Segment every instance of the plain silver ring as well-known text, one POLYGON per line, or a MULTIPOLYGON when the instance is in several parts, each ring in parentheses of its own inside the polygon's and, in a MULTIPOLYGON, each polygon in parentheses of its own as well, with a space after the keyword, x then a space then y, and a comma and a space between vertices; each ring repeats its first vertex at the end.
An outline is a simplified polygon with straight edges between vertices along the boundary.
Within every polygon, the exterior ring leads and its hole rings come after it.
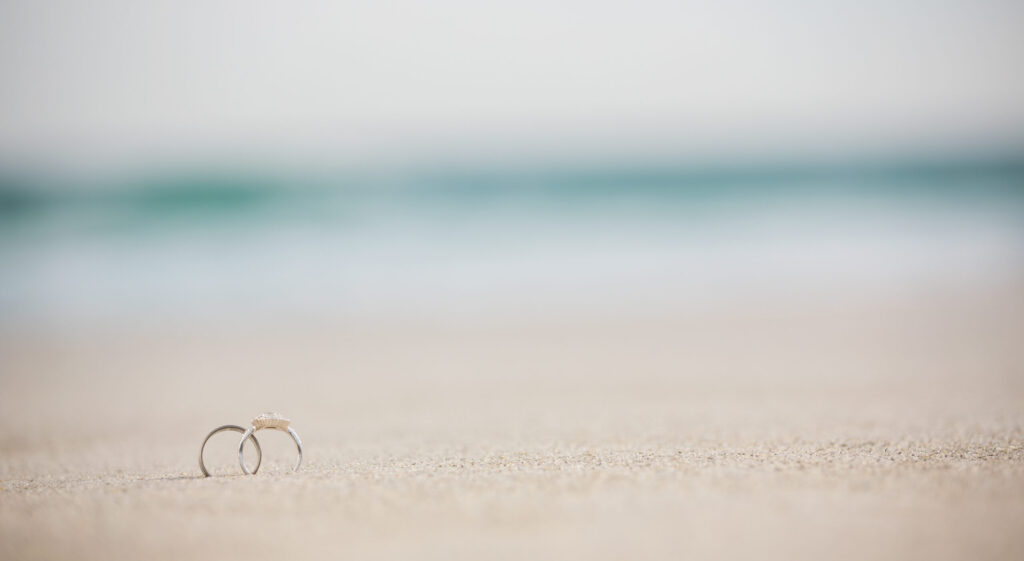
POLYGON ((298 454, 297 461, 292 471, 297 472, 302 462, 303 454, 301 440, 296 432, 290 427, 285 428, 273 427, 259 427, 251 426, 243 435, 239 445, 239 461, 242 469, 245 474, 255 474, 259 466, 250 472, 244 460, 244 445, 247 438, 254 437, 254 432, 263 428, 272 428, 289 433, 297 447, 298 454))
MULTIPOLYGON (((205 478, 210 476, 204 462, 203 455, 207 442, 211 437, 219 432, 227 430, 242 433, 246 432, 243 427, 235 425, 225 425, 215 429, 208 434, 202 443, 199 455, 199 466, 205 478)), ((256 466, 252 473, 257 473, 260 466, 262 458, 262 453, 260 444, 253 434, 248 435, 252 440, 255 446, 258 456, 256 466)), ((245 437, 242 441, 244 448, 245 437)))

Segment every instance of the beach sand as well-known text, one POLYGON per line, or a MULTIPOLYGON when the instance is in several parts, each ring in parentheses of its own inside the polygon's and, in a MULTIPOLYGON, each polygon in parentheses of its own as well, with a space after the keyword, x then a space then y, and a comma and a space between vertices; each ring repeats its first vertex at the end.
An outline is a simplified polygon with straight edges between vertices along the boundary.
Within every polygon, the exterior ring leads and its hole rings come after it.
POLYGON ((0 559, 268 559, 277 558, 444 559, 516 558, 1024 559, 1024 291, 1020 282, 1001 285, 831 297, 800 295, 667 307, 661 313, 567 315, 484 322, 379 321, 292 321, 89 329, 24 328, 3 333, 0 386, 0 559), (303 438, 307 456, 300 473, 289 473, 295 447, 282 432, 261 432, 265 463, 257 476, 241 476, 234 458, 237 433, 212 438, 206 459, 216 476, 202 479, 195 459, 202 439, 216 425, 247 422, 264 410, 281 411, 303 438))

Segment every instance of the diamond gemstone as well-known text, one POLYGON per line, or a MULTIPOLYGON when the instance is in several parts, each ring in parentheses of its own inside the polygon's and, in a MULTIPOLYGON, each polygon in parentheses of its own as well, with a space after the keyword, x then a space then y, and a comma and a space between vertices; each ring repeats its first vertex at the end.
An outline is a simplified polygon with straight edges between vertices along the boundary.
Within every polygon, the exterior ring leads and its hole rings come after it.
POLYGON ((290 424, 290 420, 278 413, 274 412, 266 412, 254 418, 251 424, 258 429, 266 428, 287 429, 290 424))

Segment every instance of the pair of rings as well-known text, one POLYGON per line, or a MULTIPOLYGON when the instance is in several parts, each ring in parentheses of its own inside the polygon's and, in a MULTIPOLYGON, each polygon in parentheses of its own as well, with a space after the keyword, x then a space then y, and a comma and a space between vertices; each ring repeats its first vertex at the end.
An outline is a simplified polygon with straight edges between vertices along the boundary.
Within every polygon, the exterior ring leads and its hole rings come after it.
POLYGON ((274 429, 286 432, 291 436, 297 447, 298 455, 293 471, 298 471, 302 461, 302 443, 298 435, 290 426, 290 420, 277 413, 270 412, 261 414, 252 420, 252 425, 247 429, 237 425, 226 425, 216 428, 207 435, 201 446, 199 456, 199 466, 205 478, 210 476, 204 462, 203 455, 207 441, 216 434, 223 431, 232 431, 244 434, 239 442, 238 453, 239 461, 242 471, 248 475, 255 474, 259 469, 262 459, 262 451, 259 443, 255 436, 255 432, 262 429, 274 429), (251 471, 245 462, 244 455, 244 448, 248 440, 252 441, 257 452, 257 461, 255 466, 251 471))

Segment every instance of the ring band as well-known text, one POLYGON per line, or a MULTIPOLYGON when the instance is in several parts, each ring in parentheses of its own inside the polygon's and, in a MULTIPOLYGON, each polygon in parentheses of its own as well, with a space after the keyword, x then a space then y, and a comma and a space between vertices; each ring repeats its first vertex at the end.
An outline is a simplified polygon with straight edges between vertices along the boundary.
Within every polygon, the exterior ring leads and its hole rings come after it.
POLYGON ((258 468, 250 471, 246 465, 243 452, 245 443, 247 438, 254 437, 254 433, 259 430, 266 428, 280 430, 289 434, 292 438, 296 445, 298 454, 296 463, 293 469, 293 472, 298 470, 302 462, 303 454, 301 439, 298 435, 290 426, 290 421, 279 414, 273 413, 264 413, 254 419, 250 428, 245 430, 239 445, 239 462, 244 473, 249 474, 255 474, 258 468))
MULTIPOLYGON (((205 465, 203 456, 206 444, 209 439, 216 434, 222 431, 232 431, 242 433, 247 433, 243 427, 235 425, 223 425, 210 432, 203 441, 199 454, 199 465, 204 477, 209 477, 210 475, 205 465)), ((253 434, 248 434, 247 438, 243 438, 242 442, 243 448, 246 440, 250 437, 257 451, 257 463, 255 468, 251 473, 256 473, 260 466, 262 459, 262 451, 259 443, 253 434)), ((247 475, 250 472, 246 471, 247 475)))

